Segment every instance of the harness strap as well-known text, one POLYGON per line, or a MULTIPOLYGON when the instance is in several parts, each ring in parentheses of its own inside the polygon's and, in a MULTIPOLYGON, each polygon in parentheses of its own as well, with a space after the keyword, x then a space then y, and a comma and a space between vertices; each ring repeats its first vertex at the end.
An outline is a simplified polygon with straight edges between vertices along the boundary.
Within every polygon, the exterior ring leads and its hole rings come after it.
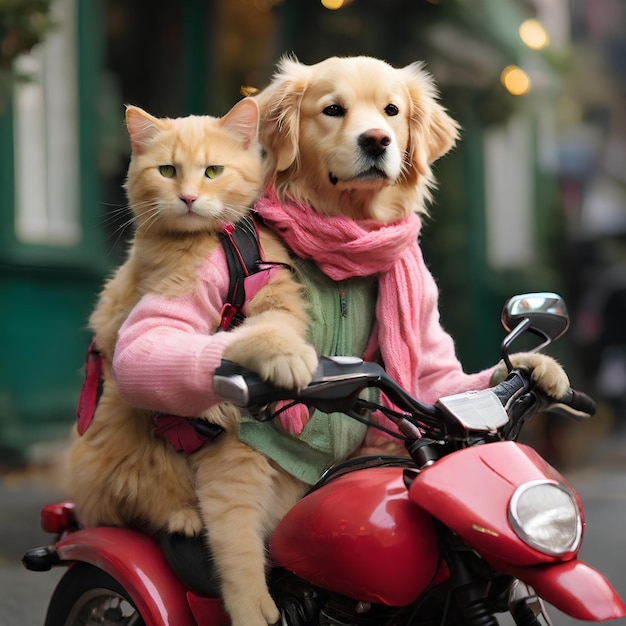
POLYGON ((234 225, 228 223, 219 235, 224 250, 229 271, 229 287, 226 301, 222 309, 222 314, 219 329, 224 330, 240 325, 245 317, 242 310, 246 301, 245 279, 255 273, 261 271, 262 257, 256 226, 250 217, 244 217, 234 225))
POLYGON ((102 393, 103 381, 103 376, 102 371, 103 367, 101 355, 95 344, 95 338, 93 338, 88 348, 84 362, 84 378, 79 397, 76 410, 77 424, 77 430, 79 435, 83 435, 92 421, 98 401, 102 393))
POLYGON ((176 415, 164 414, 157 414, 152 418, 155 425, 155 434, 166 438, 178 452, 188 455, 196 451, 207 443, 213 442, 224 433, 224 429, 219 425, 213 424, 202 418, 189 418, 176 415))
MULTIPOLYGON (((221 319, 218 331, 225 331, 241 324, 245 317, 243 310, 246 302, 251 299, 260 288, 269 281, 273 268, 284 264, 263 261, 256 225, 250 217, 245 217, 234 225, 228 223, 219 235, 226 257, 229 275, 229 286, 226 299, 222 309, 221 319)), ((187 455, 209 442, 215 441, 224 431, 222 427, 211 423, 204 419, 165 414, 156 414, 153 418, 155 426, 155 433, 168 439, 176 450, 187 455)), ((102 356, 98 350, 93 339, 89 347, 85 360, 85 377, 77 408, 78 431, 80 435, 84 433, 93 419, 98 401, 102 392, 102 356)))
MULTIPOLYGON (((268 264, 263 263, 256 225, 251 218, 245 217, 234 225, 228 223, 219 235, 225 253, 229 274, 229 286, 225 303, 222 308, 218 331, 225 331, 240 325, 245 318, 243 311, 245 304, 265 283, 261 281, 247 281, 253 276, 264 273, 266 283, 269 278, 268 264)), ((174 415, 158 414, 153 417, 155 425, 155 433, 167 438, 176 450, 186 455, 193 453, 207 443, 213 442, 225 432, 223 428, 204 419, 183 417, 174 415)))

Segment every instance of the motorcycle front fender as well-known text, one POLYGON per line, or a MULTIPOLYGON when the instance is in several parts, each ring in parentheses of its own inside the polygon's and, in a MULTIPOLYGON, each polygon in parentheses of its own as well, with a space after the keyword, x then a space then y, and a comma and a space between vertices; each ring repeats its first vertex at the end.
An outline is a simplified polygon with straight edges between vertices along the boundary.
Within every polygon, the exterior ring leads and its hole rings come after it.
POLYGON ((69 534, 60 540, 55 547, 60 560, 66 562, 82 562, 90 564, 103 570, 121 584, 139 611, 145 623, 155 626, 168 626, 172 624, 179 626, 195 626, 196 622, 193 617, 187 598, 187 589, 172 571, 164 557, 158 544, 153 538, 133 530, 111 527, 96 527, 83 529, 69 534))
POLYGON ((537 595, 564 613, 576 619, 597 622, 606 621, 626 617, 626 606, 608 580, 599 572, 579 559, 574 559, 566 562, 514 569, 511 573, 534 588, 537 595))
MULTIPOLYGON (((519 485, 536 480, 547 480, 566 485, 566 479, 547 463, 529 446, 510 441, 502 441, 466 448, 445 456, 419 474, 415 479, 410 489, 410 497, 413 502, 449 527, 495 568, 504 570, 512 566, 527 566, 556 561, 557 557, 546 555, 520 540, 509 521, 508 510, 510 500, 519 485)), ((583 526, 584 514, 578 497, 568 484, 569 489, 577 500, 583 526)), ((573 558, 577 555, 575 550, 561 556, 562 559, 573 558)))

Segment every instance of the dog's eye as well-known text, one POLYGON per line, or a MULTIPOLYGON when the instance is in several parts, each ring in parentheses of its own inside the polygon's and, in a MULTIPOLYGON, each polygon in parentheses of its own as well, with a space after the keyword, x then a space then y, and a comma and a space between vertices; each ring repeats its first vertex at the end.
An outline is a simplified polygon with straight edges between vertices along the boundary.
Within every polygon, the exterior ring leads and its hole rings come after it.
POLYGON ((342 117, 345 113, 345 109, 341 106, 337 104, 333 104, 326 107, 323 111, 324 115, 335 117, 335 116, 342 117))
POLYGON ((396 105, 392 104, 388 104, 384 109, 385 113, 389 116, 394 116, 398 115, 399 111, 398 107, 396 105))

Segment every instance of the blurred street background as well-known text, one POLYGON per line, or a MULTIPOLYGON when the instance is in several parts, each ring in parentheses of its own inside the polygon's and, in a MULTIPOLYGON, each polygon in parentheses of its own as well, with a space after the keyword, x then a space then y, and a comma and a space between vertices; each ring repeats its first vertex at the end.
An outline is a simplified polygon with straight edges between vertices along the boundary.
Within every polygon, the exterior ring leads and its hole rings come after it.
POLYGON ((399 67, 421 59, 437 81, 443 104, 463 128, 459 146, 435 165, 439 187, 421 235, 426 258, 440 286, 442 323, 454 338, 466 371, 477 371, 497 361, 503 332, 498 319, 505 299, 516 292, 555 291, 566 297, 572 320, 570 332, 549 350, 568 370, 573 386, 591 394, 599 401, 599 413, 591 422, 572 424, 546 417, 532 423, 523 437, 580 487, 589 520, 584 556, 604 571, 626 596, 623 528, 626 501, 626 1, 617 0, 151 0, 0 0, 0 427, 0 624, 40 624, 53 577, 22 572, 18 562, 24 549, 46 541, 38 530, 38 508, 43 502, 63 495, 57 468, 73 419, 89 337, 85 324, 104 279, 123 259, 132 230, 122 188, 129 157, 123 105, 135 104, 158 116, 225 113, 246 89, 266 86, 278 58, 288 53, 309 64, 332 55, 372 55, 399 67), (35 613, 15 614, 16 604, 35 613))

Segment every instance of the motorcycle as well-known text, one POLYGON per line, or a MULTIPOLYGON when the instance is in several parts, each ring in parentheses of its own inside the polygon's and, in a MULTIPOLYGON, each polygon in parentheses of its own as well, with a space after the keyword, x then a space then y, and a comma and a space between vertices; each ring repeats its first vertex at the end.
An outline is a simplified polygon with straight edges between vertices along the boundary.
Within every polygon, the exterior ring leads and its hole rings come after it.
MULTIPOLYGON (((501 320, 508 333, 502 344, 502 356, 509 372, 504 381, 492 388, 440 398, 435 405, 424 404, 401 388, 379 365, 353 357, 323 357, 311 384, 300 390, 276 389, 234 363, 224 362, 214 375, 214 387, 220 395, 247 409, 259 420, 271 420, 288 400, 329 412, 339 411, 366 423, 373 410, 382 411, 397 427, 396 436, 403 439, 408 456, 371 456, 354 458, 335 465, 284 517, 271 537, 269 586, 281 612, 281 626, 459 626, 495 626, 498 614, 509 613, 517 626, 550 625, 544 601, 576 619, 601 622, 626 616, 626 605, 605 577, 578 558, 585 524, 581 500, 567 480, 529 447, 516 441, 525 421, 540 411, 555 410, 581 420, 595 412, 592 399, 574 390, 558 403, 541 393, 525 370, 514 369, 509 358, 509 346, 526 332, 540 339, 539 350, 564 334, 570 322, 563 299, 552 293, 513 296, 504 307, 501 320), (363 400, 363 389, 376 387, 389 402, 363 400)), ((108 527, 80 528, 70 501, 42 507, 42 529, 58 536, 52 545, 28 551, 22 560, 28 569, 43 571, 55 566, 68 567, 50 601, 45 625, 114 624, 159 626, 226 625, 230 623, 222 607, 215 578, 202 540, 173 535, 155 538, 130 529, 108 527)))

